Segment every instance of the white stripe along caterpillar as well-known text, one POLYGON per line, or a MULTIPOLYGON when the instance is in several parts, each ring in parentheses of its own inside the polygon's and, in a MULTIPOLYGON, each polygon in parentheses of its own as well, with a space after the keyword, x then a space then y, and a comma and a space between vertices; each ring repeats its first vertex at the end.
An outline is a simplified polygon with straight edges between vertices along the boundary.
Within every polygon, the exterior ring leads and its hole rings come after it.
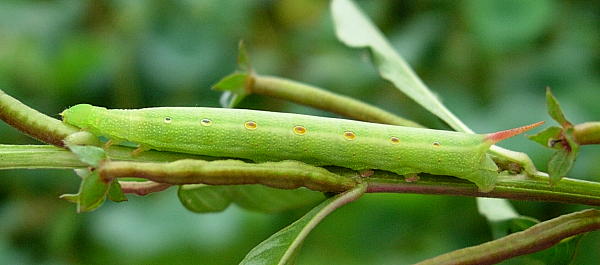
POLYGON ((473 182, 484 192, 492 189, 498 175, 498 168, 486 152, 492 144, 538 126, 542 122, 518 128, 485 135, 387 125, 341 119, 294 114, 250 110, 195 107, 169 107, 128 110, 108 109, 87 104, 79 104, 62 112, 64 122, 88 131, 98 136, 104 136, 117 142, 126 141, 137 143, 143 148, 221 157, 244 158, 259 162, 269 161, 296 160, 318 166, 331 165, 344 167, 356 170, 373 169, 387 170, 402 175, 421 173, 455 176, 473 182))

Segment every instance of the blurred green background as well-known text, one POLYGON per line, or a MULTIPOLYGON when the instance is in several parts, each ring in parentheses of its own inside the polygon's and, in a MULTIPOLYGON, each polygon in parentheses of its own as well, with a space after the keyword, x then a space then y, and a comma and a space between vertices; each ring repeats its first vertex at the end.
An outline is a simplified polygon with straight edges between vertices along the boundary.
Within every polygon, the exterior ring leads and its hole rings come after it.
MULTIPOLYGON (((210 90, 210 86, 235 68, 238 40, 245 39, 256 72, 291 78, 358 98, 435 128, 448 128, 378 77, 365 52, 347 48, 335 39, 328 1, 309 0, 257 1, 180 0, 168 1, 113 0, 109 1, 80 0, 44 1, 2 0, 0 4, 0 89, 54 118, 64 109, 80 102, 115 108, 134 108, 156 106, 218 106, 219 94, 210 90)), ((600 119, 600 22, 598 1, 477 1, 388 1, 359 1, 360 5, 376 23, 422 78, 457 116, 478 132, 490 132, 543 120, 553 123, 546 115, 544 92, 546 86, 552 87, 568 118, 575 123, 600 119)), ((255 245, 302 215, 307 208, 272 215, 250 212, 234 206, 222 213, 201 215, 188 212, 177 200, 175 188, 145 197, 129 196, 130 202, 117 204, 109 202, 93 213, 76 214, 74 205, 58 199, 60 194, 77 192, 79 178, 69 170, 0 170, 0 264, 236 264, 255 245)), ((369 195, 333 213, 308 237, 297 264, 409 264, 452 250, 488 241, 491 234, 485 219, 478 214, 474 198, 396 194, 369 195)), ((521 214, 544 220, 587 207, 554 203, 512 202, 521 214)), ((571 177, 600 181, 600 147, 590 146, 583 148, 571 177)), ((250 96, 241 107, 329 116, 333 114, 259 96, 250 96)), ((505 147, 529 153, 543 171, 551 152, 521 136, 502 143, 505 147)), ((583 238, 574 264, 594 264, 600 260, 600 232, 593 232, 583 238)), ((34 144, 39 143, 2 123, 0 127, 0 144, 34 144)), ((526 258, 507 262, 511 264, 534 264, 526 258)))

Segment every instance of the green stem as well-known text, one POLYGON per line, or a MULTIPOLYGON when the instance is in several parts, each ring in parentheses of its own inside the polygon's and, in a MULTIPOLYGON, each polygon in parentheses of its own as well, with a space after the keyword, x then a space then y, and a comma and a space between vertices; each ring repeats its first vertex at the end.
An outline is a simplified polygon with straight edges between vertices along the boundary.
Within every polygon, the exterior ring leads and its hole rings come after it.
POLYGON ((332 173, 322 168, 295 161, 268 162, 262 163, 248 163, 237 160, 227 160, 207 161, 186 159, 168 163, 125 162, 117 161, 104 163, 98 169, 102 177, 107 180, 119 177, 130 177, 145 178, 149 180, 176 185, 189 184, 229 185, 252 184, 261 184, 276 188, 293 189, 300 187, 306 187, 313 190, 329 192, 339 192, 348 190, 357 185, 356 181, 351 178, 343 177, 332 173))
POLYGON ((489 192, 480 192, 474 184, 454 178, 441 176, 432 176, 426 175, 420 177, 419 181, 413 182, 407 182, 400 178, 390 176, 386 176, 382 178, 372 178, 368 180, 369 187, 367 192, 373 193, 382 192, 410 193, 427 194, 437 194, 480 197, 501 198, 516 200, 537 201, 551 201, 556 202, 582 204, 596 206, 600 206, 600 183, 565 178, 554 186, 548 186, 548 177, 539 176, 531 177, 526 177, 522 175, 501 177, 498 180, 494 189, 489 192))
POLYGON ((37 111, 31 108, 0 90, 0 119, 17 129, 34 138, 41 141, 58 146, 64 146, 63 139, 68 136, 68 135, 79 131, 77 128, 66 125, 59 120, 52 118, 37 111))
MULTIPOLYGON (((52 169, 81 168, 87 167, 88 165, 80 161, 77 156, 68 150, 50 145, 0 145, 0 169, 25 169, 48 168, 52 169)), ((109 158, 116 160, 146 161, 159 162, 169 162, 184 159, 196 159, 211 160, 216 158, 200 156, 179 153, 152 151, 152 150, 143 152, 137 155, 132 155, 134 148, 118 146, 112 146, 106 150, 109 158)))
POLYGON ((349 97, 333 93, 313 86, 290 80, 277 77, 257 75, 247 75, 251 80, 247 88, 247 92, 259 94, 286 100, 320 109, 325 110, 358 120, 399 125, 413 127, 424 127, 419 124, 378 108, 349 97))
POLYGON ((577 143, 581 145, 592 144, 600 144, 600 122, 597 121, 593 122, 588 122, 579 124, 574 127, 574 135, 577 143))
POLYGON ((523 231, 511 234, 502 238, 479 245, 458 250, 441 255, 431 259, 426 260, 416 264, 423 265, 458 264, 494 264, 512 257, 536 252, 550 247, 558 243, 565 238, 595 230, 600 229, 600 211, 593 209, 589 209, 561 216, 535 225, 523 231))
MULTIPOLYGON (((141 177, 159 182, 177 185, 182 184, 211 184, 215 185, 234 184, 263 184, 274 187, 293 188, 296 184, 323 191, 341 191, 349 189, 356 183, 353 177, 361 175, 354 171, 337 168, 330 168, 336 173, 298 162, 284 161, 255 164, 234 160, 221 160, 210 162, 203 161, 171 163, 171 167, 165 167, 169 163, 156 163, 156 161, 168 162, 191 158, 200 159, 205 158, 175 153, 151 151, 147 151, 135 156, 131 156, 132 148, 114 146, 108 149, 109 157, 114 160, 150 161, 155 163, 130 163, 114 161, 104 165, 106 177, 141 177)), ((521 175, 500 177, 494 190, 487 193, 479 192, 476 186, 469 182, 449 176, 433 176, 423 174, 417 182, 406 182, 404 177, 388 172, 376 171, 373 175, 362 179, 369 184, 368 192, 388 192, 450 195, 503 198, 523 200, 552 201, 566 203, 573 203, 600 206, 600 183, 565 178, 553 186, 548 186, 548 177, 544 175, 525 177, 521 175)), ((79 168, 87 166, 68 150, 51 146, 0 145, 0 169, 31 168, 79 168)))

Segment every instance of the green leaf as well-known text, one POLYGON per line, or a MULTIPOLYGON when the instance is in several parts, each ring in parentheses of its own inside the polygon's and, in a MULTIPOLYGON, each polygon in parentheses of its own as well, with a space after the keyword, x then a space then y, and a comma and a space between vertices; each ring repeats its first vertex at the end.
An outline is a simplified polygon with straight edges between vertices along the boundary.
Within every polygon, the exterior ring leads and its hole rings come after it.
POLYGON ((75 154, 76 154, 80 161, 93 167, 99 166, 100 162, 107 157, 105 152, 102 148, 95 146, 70 145, 69 145, 68 148, 75 154))
POLYGON ((385 38, 367 17, 358 9, 354 3, 348 0, 334 0, 331 5, 335 28, 338 39, 347 45, 352 47, 363 48, 370 48, 374 62, 383 78, 391 82, 400 90, 423 107, 440 118, 457 131, 473 132, 445 107, 441 102, 426 86, 405 61, 393 48, 385 38))
POLYGON ((178 191, 178 197, 185 208, 193 212, 201 213, 218 212, 225 210, 230 205, 231 201, 229 191, 232 187, 228 186, 216 186, 200 184, 194 184, 190 185, 180 185, 178 191))
POLYGON ((337 208, 361 197, 366 190, 366 184, 359 184, 356 188, 330 198, 324 201, 295 222, 279 231, 252 249, 240 263, 244 265, 250 264, 254 265, 265 264, 276 264, 280 265, 289 264, 293 264, 293 260, 298 253, 301 245, 304 240, 308 235, 323 219, 337 208))
POLYGON ((115 180, 111 183, 108 194, 108 198, 112 201, 117 202, 121 202, 126 201, 128 200, 121 188, 120 182, 115 180))
POLYGON ((490 198, 477 198, 477 204, 479 213, 485 217, 488 221, 492 230, 493 237, 496 239, 504 236, 508 234, 511 230, 511 223, 514 219, 522 218, 514 209, 507 200, 502 199, 490 198))
POLYGON ((563 112, 558 101, 554 96, 552 93, 550 88, 548 87, 546 91, 546 96, 548 111, 549 115, 556 121, 564 128, 567 128, 572 127, 572 124, 568 121, 563 113, 563 112))
POLYGON ((542 145, 545 147, 554 148, 559 148, 561 147, 556 145, 552 146, 552 141, 555 140, 559 139, 562 129, 559 127, 553 126, 547 128, 536 134, 527 136, 529 139, 542 145))
POLYGON ((566 265, 571 264, 576 255, 578 246, 581 239, 583 235, 579 235, 562 240, 560 243, 553 247, 542 251, 531 254, 528 258, 537 260, 541 264, 566 265))
POLYGON ((548 163, 548 173, 550 177, 550 181, 551 185, 555 184, 567 174, 570 170, 576 157, 576 152, 571 152, 567 150, 563 149, 559 149, 551 158, 548 163))
POLYGON ((321 201, 325 198, 323 193, 310 190, 305 188, 301 188, 290 190, 278 189, 260 185, 239 185, 230 187, 230 193, 232 201, 241 207, 249 210, 270 213, 279 212, 298 208, 313 205, 321 201))
POLYGON ((236 106, 249 94, 246 88, 247 78, 248 80, 248 74, 244 73, 234 73, 227 76, 220 80, 217 84, 213 85, 212 89, 217 91, 221 91, 225 92, 221 95, 220 103, 223 107, 232 108, 236 106))
POLYGON ((94 171, 83 177, 78 194, 77 206, 77 210, 79 213, 92 211, 96 209, 101 206, 104 202, 108 193, 111 183, 108 183, 103 180, 96 171, 94 171))
POLYGON ((238 66, 238 70, 242 72, 247 73, 252 72, 252 67, 250 61, 249 56, 246 49, 245 44, 243 40, 240 40, 238 46, 238 56, 237 60, 238 66))

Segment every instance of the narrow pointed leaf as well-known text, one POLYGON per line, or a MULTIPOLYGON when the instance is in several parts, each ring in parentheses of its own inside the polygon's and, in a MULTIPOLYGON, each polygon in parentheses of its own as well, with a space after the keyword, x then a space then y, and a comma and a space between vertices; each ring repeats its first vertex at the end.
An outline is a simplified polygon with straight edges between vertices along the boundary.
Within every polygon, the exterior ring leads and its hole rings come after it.
POLYGON ((555 140, 559 139, 562 129, 559 127, 553 126, 547 128, 536 134, 527 136, 529 139, 542 145, 545 147, 554 148, 560 148, 560 147, 556 145, 552 145, 552 141, 555 140))
POLYGON ((246 265, 251 264, 255 265, 270 264, 276 264, 280 265, 289 264, 293 264, 293 259, 297 254, 303 241, 319 222, 332 212, 339 207, 357 199, 363 195, 366 189, 366 184, 359 184, 357 187, 349 191, 339 194, 324 201, 295 222, 276 233, 252 249, 240 263, 246 265))
POLYGON ((237 60, 238 66, 238 70, 242 71, 247 73, 252 71, 252 65, 251 67, 249 56, 246 49, 245 44, 241 39, 238 46, 238 56, 237 60))
POLYGON ((548 163, 548 173, 550 177, 550 183, 555 184, 567 174, 570 170, 576 157, 576 153, 563 149, 559 149, 551 158, 548 163))
POLYGON ((564 128, 568 128, 573 126, 572 125, 566 118, 562 110, 558 101, 554 96, 552 93, 550 88, 547 88, 546 93, 546 98, 548 110, 549 115, 556 121, 564 128))
POLYGON ((477 198, 477 204, 479 213, 487 219, 492 231, 494 238, 499 238, 506 235, 510 232, 509 228, 512 221, 521 217, 514 209, 507 200, 502 199, 490 198, 477 198))
POLYGON ((220 103, 223 107, 232 108, 241 102, 248 94, 246 90, 246 84, 248 76, 246 73, 238 73, 236 72, 225 77, 212 87, 213 90, 220 91, 224 92, 221 97, 220 103))
POLYGON ((335 29, 338 39, 347 45, 352 47, 363 48, 369 48, 372 53, 374 63, 378 69, 381 76, 385 79, 391 82, 400 90, 423 107, 440 118, 457 131, 473 132, 445 107, 441 102, 426 86, 405 61, 393 48, 378 29, 372 23, 357 7, 351 0, 333 0, 331 6, 335 29))

